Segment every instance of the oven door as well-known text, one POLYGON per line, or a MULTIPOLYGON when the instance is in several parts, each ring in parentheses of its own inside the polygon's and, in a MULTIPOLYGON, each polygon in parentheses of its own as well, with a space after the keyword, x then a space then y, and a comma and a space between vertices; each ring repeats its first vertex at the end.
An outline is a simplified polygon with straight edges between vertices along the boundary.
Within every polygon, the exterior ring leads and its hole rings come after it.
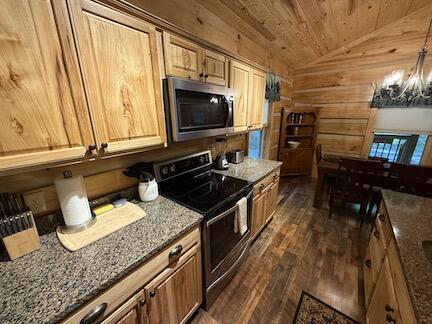
POLYGON ((199 82, 178 79, 172 78, 168 78, 172 135, 174 141, 180 141, 198 138, 228 134, 233 131, 233 96, 228 94, 228 89, 223 87, 211 85, 199 82))
POLYGON ((252 191, 247 195, 248 213, 248 230, 242 235, 234 232, 234 222, 237 209, 235 201, 231 207, 205 222, 204 226, 203 241, 205 277, 206 286, 208 287, 224 275, 235 263, 246 247, 249 243, 250 234, 252 201, 251 197, 252 191))

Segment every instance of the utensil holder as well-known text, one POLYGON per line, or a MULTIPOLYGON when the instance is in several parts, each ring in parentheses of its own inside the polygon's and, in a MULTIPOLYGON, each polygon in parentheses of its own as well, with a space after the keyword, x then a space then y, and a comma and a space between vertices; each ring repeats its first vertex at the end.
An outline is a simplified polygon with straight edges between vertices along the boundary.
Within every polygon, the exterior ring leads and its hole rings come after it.
MULTIPOLYGON (((10 235, 3 237, 2 240, 6 249, 11 260, 14 260, 22 256, 30 253, 37 250, 41 248, 38 232, 35 224, 33 215, 31 211, 24 213, 30 221, 30 228, 26 229, 10 235)), ((14 216, 20 217, 20 214, 14 216)))

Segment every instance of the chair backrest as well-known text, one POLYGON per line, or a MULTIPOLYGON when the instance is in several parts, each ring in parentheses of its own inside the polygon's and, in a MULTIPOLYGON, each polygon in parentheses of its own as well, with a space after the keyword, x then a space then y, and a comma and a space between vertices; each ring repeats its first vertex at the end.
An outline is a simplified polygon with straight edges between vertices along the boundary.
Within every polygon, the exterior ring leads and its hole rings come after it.
POLYGON ((340 177, 337 178, 336 183, 336 188, 343 193, 344 196, 353 197, 370 193, 373 189, 377 180, 377 173, 382 167, 382 162, 378 161, 352 158, 341 158, 339 164, 339 171, 340 177))
POLYGON ((429 197, 432 197, 432 168, 430 167, 417 166, 394 163, 390 165, 389 175, 389 179, 392 184, 391 187, 393 190, 407 193, 429 197))
POLYGON ((317 144, 316 147, 315 151, 316 157, 316 163, 319 163, 321 161, 322 157, 322 148, 321 144, 317 144))

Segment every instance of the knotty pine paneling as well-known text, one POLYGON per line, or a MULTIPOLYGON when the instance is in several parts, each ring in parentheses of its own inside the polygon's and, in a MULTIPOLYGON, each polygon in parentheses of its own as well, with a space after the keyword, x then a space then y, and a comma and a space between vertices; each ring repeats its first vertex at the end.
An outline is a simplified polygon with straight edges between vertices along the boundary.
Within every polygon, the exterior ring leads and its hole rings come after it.
MULTIPOLYGON (((297 103, 309 104, 314 107, 320 107, 320 118, 318 129, 317 144, 322 144, 322 152, 331 152, 356 156, 367 156, 373 135, 373 127, 376 110, 370 108, 373 92, 372 83, 382 81, 386 74, 396 69, 404 69, 407 74, 411 71, 415 64, 418 50, 422 44, 432 11, 432 6, 429 5, 415 15, 408 15, 389 26, 365 36, 359 40, 323 56, 305 67, 296 69, 294 79, 293 100, 297 103)), ((431 66, 432 59, 428 58, 426 72, 431 66)))

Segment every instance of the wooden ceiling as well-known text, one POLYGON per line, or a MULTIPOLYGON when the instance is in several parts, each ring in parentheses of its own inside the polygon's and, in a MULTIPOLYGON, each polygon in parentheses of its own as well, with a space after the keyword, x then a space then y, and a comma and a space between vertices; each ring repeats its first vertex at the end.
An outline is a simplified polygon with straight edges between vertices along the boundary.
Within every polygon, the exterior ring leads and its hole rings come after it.
MULTIPOLYGON (((406 16, 420 11, 425 7, 432 4, 432 0, 196 0, 201 4, 227 22, 239 29, 247 35, 268 44, 272 52, 279 55, 291 68, 298 68, 316 60, 325 55, 369 34, 373 33, 406 16)), ((424 26, 425 32, 428 26, 424 26)))

